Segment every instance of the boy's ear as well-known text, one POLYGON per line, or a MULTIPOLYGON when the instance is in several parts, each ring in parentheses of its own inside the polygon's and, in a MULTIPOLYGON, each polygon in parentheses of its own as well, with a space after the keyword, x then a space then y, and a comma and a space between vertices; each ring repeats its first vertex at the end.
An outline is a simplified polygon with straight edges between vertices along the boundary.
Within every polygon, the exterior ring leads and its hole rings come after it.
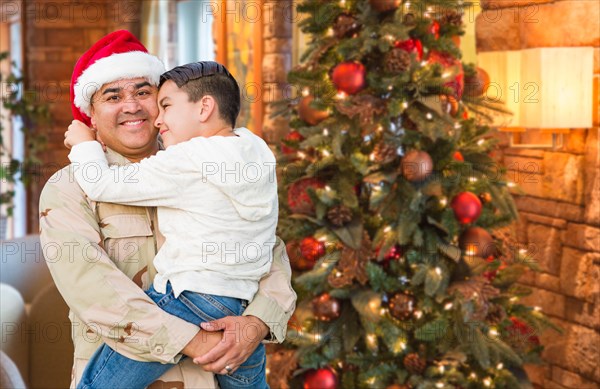
POLYGON ((200 120, 203 122, 207 121, 212 115, 216 107, 216 103, 215 99, 211 96, 203 96, 200 101, 200 120))

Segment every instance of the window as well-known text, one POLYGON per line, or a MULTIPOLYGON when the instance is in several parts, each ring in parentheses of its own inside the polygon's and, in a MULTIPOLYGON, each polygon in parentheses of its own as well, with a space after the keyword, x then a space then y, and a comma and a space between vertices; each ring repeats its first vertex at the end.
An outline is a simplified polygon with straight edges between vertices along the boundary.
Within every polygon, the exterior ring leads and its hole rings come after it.
POLYGON ((167 69, 187 63, 206 60, 214 60, 224 64, 237 80, 242 92, 242 103, 240 115, 236 124, 240 127, 246 127, 258 134, 262 132, 263 103, 262 72, 263 2, 259 0, 150 0, 143 2, 142 15, 142 41, 150 53, 157 55, 164 62, 167 69))
MULTIPOLYGON (((2 192, 9 190, 14 190, 12 217, 8 217, 6 204, 0 208, 0 239, 8 239, 25 236, 26 232, 26 192, 22 183, 18 181, 12 188, 8 186, 6 181, 2 181, 2 192)), ((22 51, 20 15, 13 15, 0 23, 0 52, 9 52, 11 60, 2 62, 0 70, 4 76, 16 71, 11 65, 11 61, 15 63, 17 69, 22 69, 22 51)), ((0 103, 0 116, 2 116, 2 136, 3 140, 2 149, 2 164, 7 163, 10 155, 14 158, 22 160, 25 150, 25 142, 23 134, 20 130, 21 124, 18 118, 10 117, 0 103)), ((9 92, 10 84, 0 85, 0 97, 9 92)))

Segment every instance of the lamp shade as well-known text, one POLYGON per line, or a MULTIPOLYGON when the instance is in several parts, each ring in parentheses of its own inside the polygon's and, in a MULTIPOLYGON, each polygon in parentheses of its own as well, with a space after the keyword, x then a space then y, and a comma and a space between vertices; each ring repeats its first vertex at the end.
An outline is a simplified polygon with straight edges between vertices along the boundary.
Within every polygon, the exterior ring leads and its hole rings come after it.
POLYGON ((592 127, 593 101, 593 48, 588 47, 538 48, 517 51, 487 52, 478 54, 479 66, 485 69, 490 76, 491 85, 487 92, 488 98, 504 102, 507 109, 513 112, 513 116, 508 118, 498 115, 493 125, 501 127, 517 127, 547 129, 586 128, 592 127), (495 88, 500 88, 499 96, 495 94, 495 88))
POLYGON ((523 50, 521 65, 521 79, 523 95, 521 100, 520 123, 522 127, 555 129, 564 128, 592 128, 593 82, 593 47, 571 47, 569 48, 540 48, 523 50))
POLYGON ((519 92, 521 79, 521 51, 492 51, 478 54, 479 67, 484 69, 490 77, 490 84, 486 92, 487 98, 495 102, 500 102, 504 103, 506 109, 512 113, 512 116, 499 113, 493 115, 493 121, 492 125, 498 127, 519 127, 520 119, 520 109, 521 109, 519 92))

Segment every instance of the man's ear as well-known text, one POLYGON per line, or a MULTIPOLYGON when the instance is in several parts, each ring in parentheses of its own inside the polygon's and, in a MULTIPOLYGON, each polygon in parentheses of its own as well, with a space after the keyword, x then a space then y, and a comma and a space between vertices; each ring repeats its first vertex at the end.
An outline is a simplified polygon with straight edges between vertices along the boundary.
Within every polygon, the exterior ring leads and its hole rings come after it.
POLYGON ((90 114, 91 124, 91 128, 96 128, 96 124, 94 112, 94 109, 93 104, 90 108, 90 114))
POLYGON ((207 95, 208 96, 203 96, 200 101, 200 120, 201 122, 205 122, 209 120, 213 113, 216 107, 216 103, 215 99, 211 96, 207 95))

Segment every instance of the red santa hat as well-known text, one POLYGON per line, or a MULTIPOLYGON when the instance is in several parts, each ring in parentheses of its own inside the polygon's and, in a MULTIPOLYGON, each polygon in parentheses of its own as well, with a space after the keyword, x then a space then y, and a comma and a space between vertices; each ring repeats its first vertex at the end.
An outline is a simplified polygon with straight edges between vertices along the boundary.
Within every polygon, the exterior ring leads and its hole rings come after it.
POLYGON ((147 50, 135 36, 126 30, 119 30, 107 35, 94 44, 88 51, 83 54, 76 64, 72 76, 70 88, 71 106, 74 118, 90 125, 91 105, 92 96, 105 84, 123 79, 144 78, 153 85, 159 85, 160 75, 165 72, 164 64, 155 56, 148 54, 147 50))

